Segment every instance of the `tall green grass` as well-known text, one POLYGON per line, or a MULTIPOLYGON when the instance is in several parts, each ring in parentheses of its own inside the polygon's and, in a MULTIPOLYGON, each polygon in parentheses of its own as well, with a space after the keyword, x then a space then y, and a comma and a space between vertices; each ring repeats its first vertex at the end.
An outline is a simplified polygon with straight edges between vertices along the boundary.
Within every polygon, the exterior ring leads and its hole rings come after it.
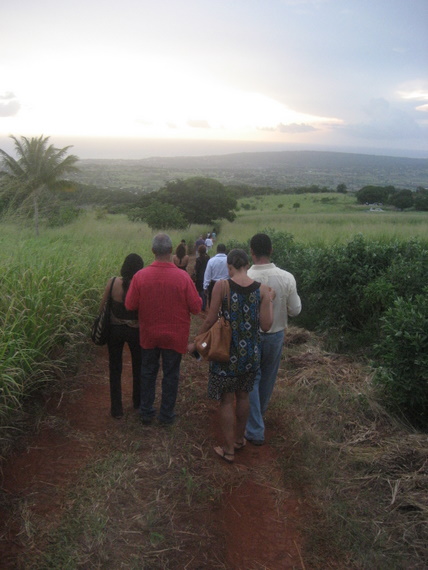
MULTIPOLYGON (((70 225, 60 228, 44 229, 38 238, 33 237, 33 226, 25 227, 3 223, 0 239, 0 278, 2 289, 0 301, 0 425, 5 425, 21 405, 26 396, 42 383, 59 375, 76 356, 76 350, 86 346, 91 322, 97 313, 100 300, 107 278, 118 274, 124 258, 130 252, 139 253, 147 264, 152 262, 151 242, 154 232, 144 224, 132 223, 124 215, 110 216, 100 220, 91 212, 87 212, 70 225)), ((293 235, 295 243, 321 245, 345 242, 358 233, 366 237, 386 240, 419 237, 428 238, 427 214, 420 212, 368 212, 367 207, 357 205, 353 196, 333 194, 270 196, 240 200, 240 205, 247 203, 257 206, 257 210, 240 209, 234 223, 223 221, 217 225, 218 240, 226 243, 233 240, 245 243, 254 233, 269 227, 293 235)), ((170 232, 174 247, 184 238, 190 245, 202 233, 211 231, 213 227, 191 226, 187 230, 170 232)))
POLYGON ((0 268, 2 295, 0 299, 0 425, 5 425, 16 410, 20 408, 24 398, 42 383, 54 378, 67 367, 76 355, 76 348, 85 344, 88 337, 90 324, 97 312, 103 289, 108 278, 119 273, 124 257, 131 252, 139 252, 148 263, 152 260, 151 247, 151 233, 146 229, 130 223, 125 219, 107 219, 99 222, 89 215, 62 229, 45 230, 39 238, 34 238, 32 230, 20 229, 12 225, 3 226, 0 241, 0 268))

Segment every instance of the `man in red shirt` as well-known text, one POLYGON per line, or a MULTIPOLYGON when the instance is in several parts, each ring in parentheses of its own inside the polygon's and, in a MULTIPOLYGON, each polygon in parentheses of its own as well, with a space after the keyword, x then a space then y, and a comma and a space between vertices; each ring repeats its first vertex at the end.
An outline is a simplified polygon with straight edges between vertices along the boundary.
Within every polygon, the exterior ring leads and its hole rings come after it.
POLYGON ((172 244, 170 237, 162 233, 155 236, 152 243, 152 250, 155 256, 155 262, 134 274, 124 303, 128 310, 138 310, 140 337, 140 344, 142 348, 141 394, 140 414, 143 424, 151 424, 157 412, 154 406, 156 381, 161 359, 163 372, 161 405, 158 418, 161 424, 170 424, 174 422, 175 416, 174 410, 178 389, 180 366, 182 354, 186 353, 190 328, 190 315, 201 312, 202 301, 189 274, 181 270, 171 262, 172 244))

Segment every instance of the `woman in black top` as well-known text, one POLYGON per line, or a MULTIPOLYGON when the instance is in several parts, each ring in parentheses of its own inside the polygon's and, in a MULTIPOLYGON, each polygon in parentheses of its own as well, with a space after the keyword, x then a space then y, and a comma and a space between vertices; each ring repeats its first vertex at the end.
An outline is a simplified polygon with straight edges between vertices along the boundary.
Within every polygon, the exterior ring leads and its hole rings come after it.
POLYGON ((108 343, 109 359, 109 371, 111 406, 111 415, 115 418, 123 418, 122 394, 121 387, 122 359, 124 344, 128 344, 131 353, 133 380, 133 405, 136 410, 140 405, 141 350, 139 339, 138 312, 125 310, 124 302, 132 277, 138 271, 144 267, 144 262, 138 254, 129 254, 125 259, 120 272, 121 276, 111 278, 107 283, 101 303, 102 308, 109 294, 113 279, 112 298, 110 320, 110 331, 108 343))
POLYGON ((198 256, 196 259, 194 270, 195 274, 195 285, 198 292, 203 301, 202 310, 204 311, 206 308, 206 297, 203 286, 205 269, 210 258, 206 251, 206 246, 201 244, 198 248, 198 256))
POLYGON ((175 253, 172 258, 173 263, 179 268, 183 270, 187 270, 187 266, 189 261, 189 257, 186 252, 186 249, 183 243, 180 243, 177 247, 175 253))

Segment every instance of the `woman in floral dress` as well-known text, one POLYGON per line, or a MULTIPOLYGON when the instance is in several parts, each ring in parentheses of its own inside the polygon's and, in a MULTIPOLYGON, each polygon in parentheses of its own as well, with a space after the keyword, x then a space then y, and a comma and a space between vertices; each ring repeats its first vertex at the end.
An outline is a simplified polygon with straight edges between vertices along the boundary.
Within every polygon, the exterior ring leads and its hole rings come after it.
MULTIPOLYGON (((230 359, 227 363, 210 362, 209 371, 208 396, 219 401, 219 420, 225 442, 223 446, 214 447, 214 451, 228 463, 233 463, 235 451, 242 449, 245 444, 244 433, 249 411, 249 393, 252 389, 260 361, 260 347, 259 330, 268 331, 273 321, 272 305, 275 292, 268 287, 252 280, 247 274, 249 260, 245 250, 235 249, 227 255, 227 260, 230 278, 227 282, 228 294, 222 298, 223 281, 219 281, 214 285, 209 312, 198 334, 205 332, 215 323, 220 307, 231 325, 232 333, 230 352, 230 359)), ((191 353, 194 349, 194 342, 188 346, 191 353)))

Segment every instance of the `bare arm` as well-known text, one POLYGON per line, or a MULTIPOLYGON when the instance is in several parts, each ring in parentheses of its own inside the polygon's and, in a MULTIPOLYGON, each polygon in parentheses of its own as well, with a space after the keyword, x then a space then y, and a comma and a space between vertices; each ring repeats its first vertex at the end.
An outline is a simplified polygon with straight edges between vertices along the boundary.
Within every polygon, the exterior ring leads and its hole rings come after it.
POLYGON ((100 313, 102 309, 109 296, 111 285, 114 278, 113 277, 109 279, 106 285, 103 295, 100 305, 99 310, 100 313))
MULTIPOLYGON (((220 280, 215 283, 212 293, 211 301, 208 313, 205 320, 199 330, 197 334, 201 334, 209 330, 216 321, 218 317, 218 313, 220 309, 222 302, 222 281, 220 280)), ((195 349, 195 342, 188 343, 188 352, 193 352, 195 349)))
POLYGON ((260 327, 263 332, 267 332, 271 328, 273 321, 273 301, 275 297, 275 291, 269 287, 262 284, 260 287, 261 302, 260 303, 260 327))

